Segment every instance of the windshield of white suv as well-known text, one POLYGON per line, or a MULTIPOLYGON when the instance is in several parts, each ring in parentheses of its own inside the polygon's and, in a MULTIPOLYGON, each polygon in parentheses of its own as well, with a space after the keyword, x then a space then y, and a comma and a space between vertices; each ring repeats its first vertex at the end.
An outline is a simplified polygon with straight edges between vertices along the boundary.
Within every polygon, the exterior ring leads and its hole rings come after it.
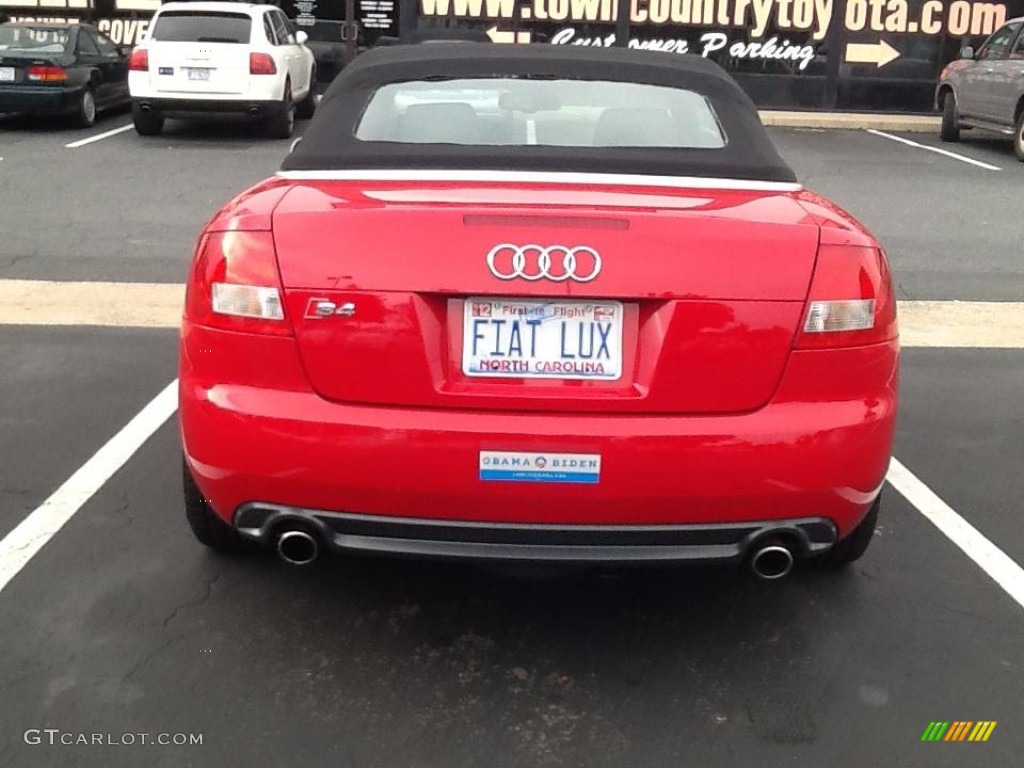
POLYGON ((151 40, 166 42, 181 42, 249 44, 251 35, 251 18, 247 15, 230 13, 175 11, 169 11, 159 16, 151 34, 151 40))

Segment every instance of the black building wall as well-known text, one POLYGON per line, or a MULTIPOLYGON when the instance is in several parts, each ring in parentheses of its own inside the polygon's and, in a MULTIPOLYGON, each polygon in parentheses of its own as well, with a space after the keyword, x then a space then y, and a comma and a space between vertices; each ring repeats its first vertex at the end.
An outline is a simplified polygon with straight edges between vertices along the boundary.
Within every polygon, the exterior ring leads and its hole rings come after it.
MULTIPOLYGON (((349 60, 345 38, 355 34, 354 50, 362 50, 406 30, 428 27, 470 28, 501 42, 605 46, 619 45, 708 56, 730 71, 760 106, 767 108, 931 112, 934 86, 942 69, 966 45, 977 46, 1007 19, 1024 15, 1023 0, 275 0, 306 33, 321 63, 321 75, 331 76, 349 60), (349 4, 357 27, 346 25, 349 4)), ((0 6, 13 18, 80 18, 89 12, 117 43, 138 44, 160 0, 92 0, 93 10, 40 7, 40 0, 0 0, 0 6)))

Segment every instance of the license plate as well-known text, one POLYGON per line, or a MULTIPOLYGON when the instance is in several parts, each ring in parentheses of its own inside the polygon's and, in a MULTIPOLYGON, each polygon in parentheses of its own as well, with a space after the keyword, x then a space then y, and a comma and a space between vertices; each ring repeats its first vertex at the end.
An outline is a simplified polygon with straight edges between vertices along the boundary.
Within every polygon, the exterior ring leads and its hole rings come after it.
POLYGON ((0 67, 0 82, 13 82, 15 78, 15 71, 13 67, 0 67))
POLYGON ((207 68, 187 68, 187 76, 188 80, 197 81, 209 81, 211 69, 207 68))
POLYGON ((466 376, 582 380, 618 380, 622 372, 623 307, 621 303, 612 301, 561 301, 470 297, 465 300, 463 331, 463 371, 466 376))

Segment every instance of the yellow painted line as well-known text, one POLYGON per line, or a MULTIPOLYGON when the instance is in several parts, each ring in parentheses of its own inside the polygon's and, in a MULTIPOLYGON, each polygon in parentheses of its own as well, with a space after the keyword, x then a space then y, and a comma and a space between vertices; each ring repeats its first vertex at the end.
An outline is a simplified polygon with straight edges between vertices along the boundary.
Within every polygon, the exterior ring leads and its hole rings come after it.
MULTIPOLYGON (((0 280, 0 325, 129 327, 173 329, 179 326, 184 297, 184 285, 177 284, 86 282, 60 282, 17 280, 0 280)), ((1024 302, 906 301, 899 304, 901 344, 905 347, 1024 349, 1024 302)))
POLYGON ((906 132, 938 132, 941 120, 939 116, 862 113, 835 113, 762 110, 760 114, 762 123, 767 126, 798 128, 858 130, 871 129, 906 132))
POLYGON ((901 344, 905 347, 958 347, 965 348, 1018 349, 1024 348, 1024 302, 906 301, 898 304, 901 344))
POLYGON ((175 328, 179 326, 184 300, 184 286, 176 284, 90 282, 58 282, 23 280, 0 280, 0 325, 133 327, 152 328, 175 328))

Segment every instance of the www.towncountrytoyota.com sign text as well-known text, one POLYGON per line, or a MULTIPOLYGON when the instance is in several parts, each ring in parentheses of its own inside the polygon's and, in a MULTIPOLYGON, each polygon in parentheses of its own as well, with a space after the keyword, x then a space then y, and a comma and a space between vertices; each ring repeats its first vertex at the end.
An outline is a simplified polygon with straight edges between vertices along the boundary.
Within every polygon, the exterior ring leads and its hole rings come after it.
MULTIPOLYGON (((1009 18, 1024 14, 1024 0, 630 0, 624 5, 618 0, 355 0, 360 46, 371 45, 380 34, 395 35, 400 27, 465 26, 483 30, 497 43, 537 43, 607 47, 624 44, 639 49, 706 56, 729 70, 760 105, 769 107, 931 111, 934 87, 941 69, 966 45, 977 46, 1009 18), (628 8, 628 24, 618 24, 620 8, 628 8)), ((89 13, 116 44, 139 44, 161 0, 0 0, 0 7, 16 20, 76 20, 89 13)), ((340 48, 346 0, 280 0, 279 4, 317 43, 320 56, 334 43, 340 48)))
MULTIPOLYGON (((691 0, 628 0, 628 47, 710 57, 735 74, 757 101, 774 106, 794 105, 926 110, 931 107, 931 92, 941 69, 964 44, 978 44, 1017 12, 1024 13, 1024 0, 691 0), (873 89, 865 87, 867 80, 877 83, 873 89)), ((420 17, 448 24, 454 21, 483 27, 495 42, 544 42, 563 45, 620 46, 618 18, 622 5, 616 0, 417 0, 420 17)))
MULTIPOLYGON (((725 29, 743 29, 755 38, 763 37, 770 28, 783 32, 808 32, 814 41, 824 40, 835 18, 836 0, 630 0, 630 23, 635 26, 718 27, 725 29)), ((1006 4, 992 2, 927 0, 915 3, 910 0, 846 0, 841 22, 846 30, 937 35, 945 32, 954 35, 989 35, 1007 18, 1006 4)), ((420 0, 420 11, 423 16, 463 19, 511 20, 568 23, 616 23, 619 3, 612 0, 420 0)))

